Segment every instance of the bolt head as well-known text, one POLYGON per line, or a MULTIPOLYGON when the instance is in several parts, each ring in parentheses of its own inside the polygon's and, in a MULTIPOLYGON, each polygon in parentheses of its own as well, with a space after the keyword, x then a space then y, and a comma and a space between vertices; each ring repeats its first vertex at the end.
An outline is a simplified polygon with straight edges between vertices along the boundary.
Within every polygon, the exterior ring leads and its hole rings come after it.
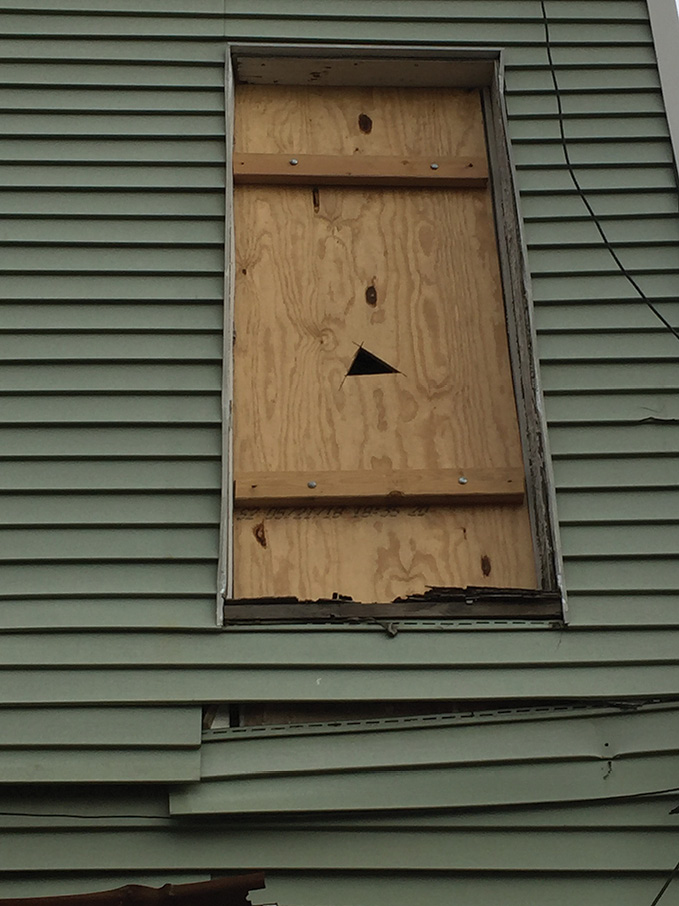
POLYGON ((465 485, 468 481, 467 477, 461 476, 458 479, 458 483, 462 485, 465 485))
POLYGON ((437 170, 439 167, 438 163, 432 163, 431 162, 430 167, 432 170, 437 170))
POLYGON ((290 165, 294 166, 298 164, 298 159, 294 158, 293 158, 289 160, 290 165))
POLYGON ((317 487, 317 482, 312 480, 307 483, 308 488, 313 489, 317 487))

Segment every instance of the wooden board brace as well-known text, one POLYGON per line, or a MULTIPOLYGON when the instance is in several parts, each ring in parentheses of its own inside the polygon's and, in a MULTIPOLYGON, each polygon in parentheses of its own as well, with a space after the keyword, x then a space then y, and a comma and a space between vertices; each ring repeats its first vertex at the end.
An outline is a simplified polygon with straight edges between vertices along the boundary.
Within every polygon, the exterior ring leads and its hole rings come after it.
POLYGON ((429 470, 397 470, 389 471, 367 470, 348 471, 262 472, 238 473, 235 482, 235 503, 236 507, 259 506, 294 507, 305 506, 352 505, 466 504, 521 504, 524 494, 524 478, 522 469, 466 470, 433 469, 429 470))
POLYGON ((233 164, 234 183, 240 184, 343 185, 359 185, 403 187, 441 187, 482 188, 487 185, 488 171, 485 159, 478 157, 410 157, 359 155, 339 155, 252 153, 234 153, 233 164))

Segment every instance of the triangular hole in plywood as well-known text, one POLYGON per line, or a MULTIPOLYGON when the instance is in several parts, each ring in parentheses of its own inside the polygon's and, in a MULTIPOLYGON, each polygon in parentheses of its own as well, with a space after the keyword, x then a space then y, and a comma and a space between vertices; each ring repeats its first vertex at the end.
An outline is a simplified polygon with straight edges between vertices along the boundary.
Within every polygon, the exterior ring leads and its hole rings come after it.
POLYGON ((387 363, 367 350, 361 345, 356 353, 346 376, 379 374, 400 373, 397 369, 387 363))

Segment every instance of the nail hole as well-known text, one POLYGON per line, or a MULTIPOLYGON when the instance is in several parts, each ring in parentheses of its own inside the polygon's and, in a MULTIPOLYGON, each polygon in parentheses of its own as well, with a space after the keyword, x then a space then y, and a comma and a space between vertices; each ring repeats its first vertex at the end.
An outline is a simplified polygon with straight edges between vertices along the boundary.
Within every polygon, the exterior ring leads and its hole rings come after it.
POLYGON ((369 285, 365 291, 365 295, 366 303, 371 306, 376 306, 377 302, 377 291, 375 285, 369 285))
POLYGON ((360 131, 365 134, 369 134, 372 130, 373 122, 371 118, 367 114, 361 113, 358 117, 358 123, 360 131))

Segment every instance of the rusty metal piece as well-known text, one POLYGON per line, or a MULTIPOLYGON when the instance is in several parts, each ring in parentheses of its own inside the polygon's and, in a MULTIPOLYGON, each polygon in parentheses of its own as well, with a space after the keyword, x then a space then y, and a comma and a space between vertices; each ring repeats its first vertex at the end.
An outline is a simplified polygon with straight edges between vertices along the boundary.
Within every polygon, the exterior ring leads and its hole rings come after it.
POLYGON ((160 888, 153 888, 140 885, 128 885, 115 889, 85 894, 28 898, 12 898, 0 899, 0 906, 251 906, 247 895, 251 890, 265 888, 265 881, 263 871, 242 875, 220 878, 210 881, 175 885, 169 883, 160 888))

